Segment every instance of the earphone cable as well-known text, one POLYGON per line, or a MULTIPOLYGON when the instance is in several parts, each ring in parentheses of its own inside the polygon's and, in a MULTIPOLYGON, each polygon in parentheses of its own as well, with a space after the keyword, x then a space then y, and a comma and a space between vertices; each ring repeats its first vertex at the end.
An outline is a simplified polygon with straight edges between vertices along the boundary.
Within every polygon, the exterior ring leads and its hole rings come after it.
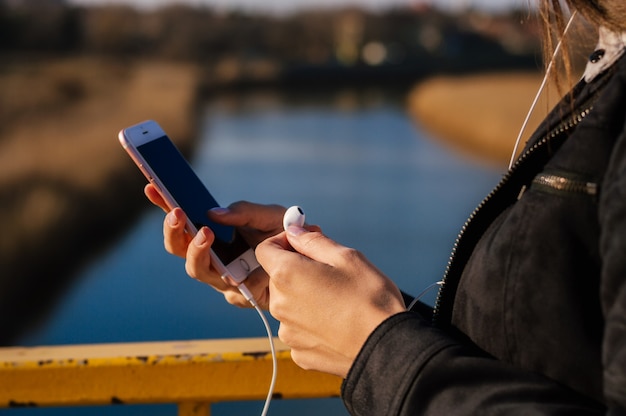
POLYGON ((272 361, 272 376, 268 392, 261 415, 262 416, 266 416, 269 410, 275 387, 277 376, 277 355, 274 343, 272 331, 268 320, 265 314, 256 301, 254 297, 247 287, 242 283, 237 287, 247 301, 252 305, 257 312, 263 322, 264 326, 266 330, 270 346, 272 361))
POLYGON ((443 285, 443 281, 438 281, 436 282, 431 284, 423 290, 420 294, 416 296, 406 309, 409 311, 417 304, 419 300, 429 292, 436 287, 443 285))
POLYGON ((553 54, 547 68, 542 82, 520 130, 514 146, 508 167, 509 171, 512 168, 522 136, 526 129, 529 122, 530 118, 533 113, 541 95, 546 85, 555 62, 557 56, 562 46, 563 41, 571 26, 578 11, 573 11, 571 16, 556 46, 553 54))

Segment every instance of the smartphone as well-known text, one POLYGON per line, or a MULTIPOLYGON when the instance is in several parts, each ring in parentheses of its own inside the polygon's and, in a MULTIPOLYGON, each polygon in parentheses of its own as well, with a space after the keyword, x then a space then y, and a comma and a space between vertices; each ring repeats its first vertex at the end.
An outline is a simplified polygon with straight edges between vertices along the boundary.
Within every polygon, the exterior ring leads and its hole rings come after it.
POLYGON ((184 211, 187 217, 186 230, 194 236, 203 225, 208 227, 215 233, 215 241, 212 246, 211 256, 212 264, 219 272, 223 280, 232 285, 237 286, 247 278, 249 274, 259 266, 253 250, 243 239, 234 227, 218 224, 208 219, 208 210, 219 205, 193 170, 188 162, 160 126, 154 121, 149 120, 121 130, 119 134, 119 141, 147 179, 156 187, 170 208, 179 207, 184 211))

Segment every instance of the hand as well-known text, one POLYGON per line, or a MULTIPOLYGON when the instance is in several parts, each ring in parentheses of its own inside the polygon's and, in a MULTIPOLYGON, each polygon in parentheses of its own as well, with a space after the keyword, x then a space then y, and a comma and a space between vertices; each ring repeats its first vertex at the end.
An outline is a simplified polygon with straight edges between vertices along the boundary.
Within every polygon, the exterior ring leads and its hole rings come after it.
POLYGON ((269 307, 272 315, 280 321, 279 338, 291 347, 292 358, 301 368, 321 371, 345 377, 358 353, 372 331, 387 318, 406 309, 399 289, 358 251, 342 246, 326 237, 321 232, 311 231, 296 227, 289 227, 288 231, 267 239, 256 248, 257 258, 270 277, 269 288, 271 294, 269 307))
MULTIPOLYGON (((185 267, 188 274, 192 277, 210 285, 223 294, 228 302, 234 305, 249 307, 249 303, 243 298, 238 289, 224 282, 217 271, 211 267, 210 248, 215 238, 213 232, 208 227, 203 227, 194 238, 185 230, 186 216, 180 208, 176 208, 170 211, 164 200, 156 188, 149 183, 144 190, 145 195, 153 204, 162 208, 167 214, 163 223, 164 245, 166 250, 170 253, 186 259, 185 267)), ((237 202, 226 208, 217 208, 206 213, 213 222, 237 227, 244 239, 253 247, 266 238, 282 231, 282 219, 286 208, 276 205, 261 205, 244 202, 237 202)), ((245 283, 261 307, 268 308, 268 275, 259 267, 246 279, 245 283)))

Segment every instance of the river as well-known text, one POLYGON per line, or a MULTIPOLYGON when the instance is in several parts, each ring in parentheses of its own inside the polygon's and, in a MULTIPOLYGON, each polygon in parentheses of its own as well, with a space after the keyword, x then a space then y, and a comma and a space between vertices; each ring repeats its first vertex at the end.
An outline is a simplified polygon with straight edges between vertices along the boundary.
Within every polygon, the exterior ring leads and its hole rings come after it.
MULTIPOLYGON (((306 210, 308 222, 320 225, 327 235, 364 253, 405 291, 415 294, 441 277, 457 234, 467 216, 499 179, 500 172, 453 153, 431 138, 406 116, 402 95, 378 90, 348 90, 303 95, 279 93, 269 91, 218 97, 206 103, 202 119, 201 137, 191 162, 212 193, 223 205, 242 199, 265 203, 302 206, 306 210)), ((83 271, 77 282, 65 295, 43 326, 25 337, 20 344, 29 345, 123 342, 265 336, 263 327, 255 311, 237 309, 227 304, 218 293, 186 276, 182 260, 166 254, 162 245, 161 227, 163 214, 156 209, 149 209, 123 239, 83 271)), ((107 415, 176 414, 172 406, 118 406, 114 407, 63 409, 10 409, 0 411, 1 415, 107 415)), ((347 415, 339 399, 274 401, 270 415, 314 415, 347 415)), ((261 403, 215 404, 212 415, 248 415, 260 413, 261 403)))

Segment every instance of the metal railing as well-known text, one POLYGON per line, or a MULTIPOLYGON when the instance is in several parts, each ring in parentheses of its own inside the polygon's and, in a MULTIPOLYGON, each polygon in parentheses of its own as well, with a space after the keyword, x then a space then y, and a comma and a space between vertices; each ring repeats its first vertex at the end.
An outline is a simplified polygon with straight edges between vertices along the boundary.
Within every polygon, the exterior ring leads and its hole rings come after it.
MULTIPOLYGON (((179 416, 209 416, 212 403, 231 401, 264 400, 267 395, 272 372, 272 363, 268 338, 247 338, 245 339, 181 341, 163 342, 0 348, 0 407, 47 406, 82 406, 120 404, 144 404, 177 403, 179 416)), ((274 397, 284 399, 338 397, 342 379, 327 374, 302 370, 292 362, 288 348, 275 339, 277 349, 278 373, 274 397)))

